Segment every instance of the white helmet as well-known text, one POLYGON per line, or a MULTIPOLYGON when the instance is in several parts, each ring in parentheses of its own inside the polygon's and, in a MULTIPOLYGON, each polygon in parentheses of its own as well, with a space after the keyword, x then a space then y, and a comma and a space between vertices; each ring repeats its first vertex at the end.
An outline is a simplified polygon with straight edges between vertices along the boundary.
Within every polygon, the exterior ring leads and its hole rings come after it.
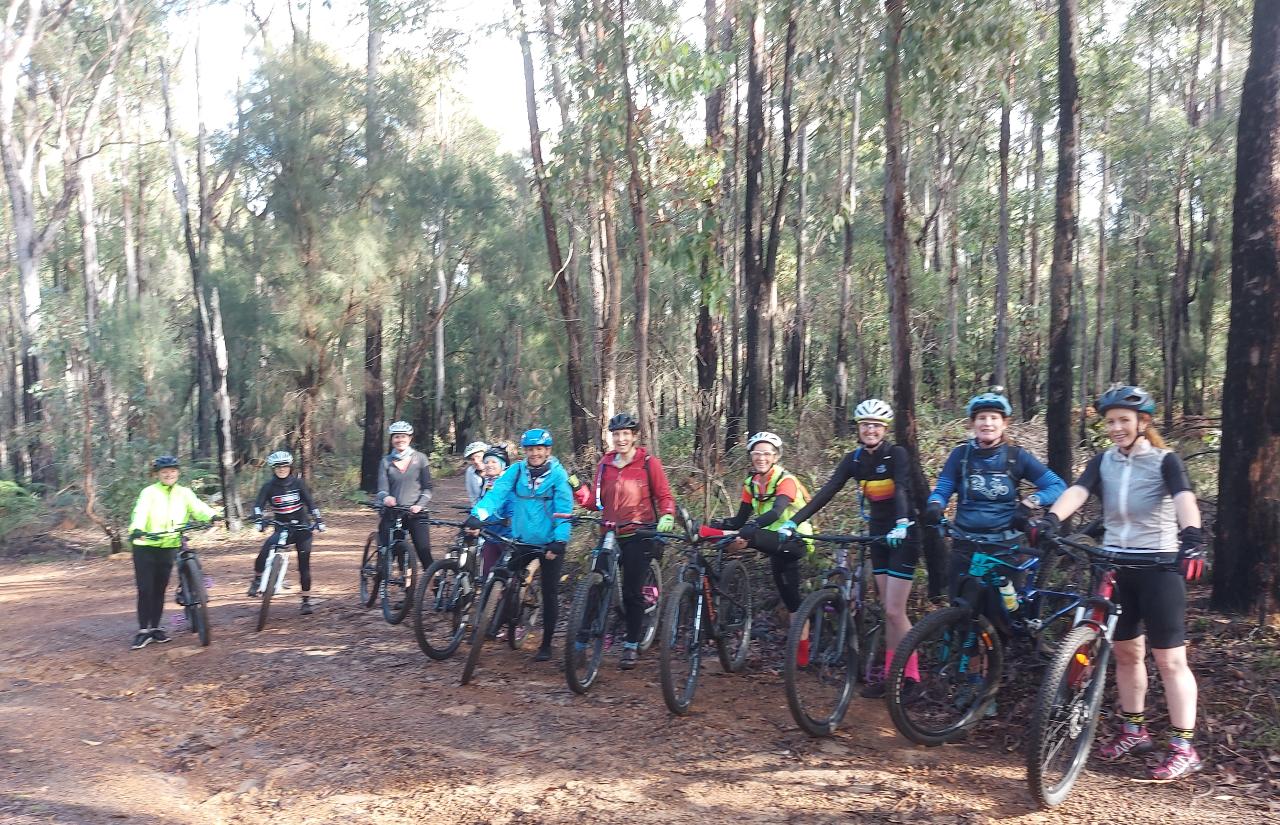
POLYGON ((279 466, 292 465, 293 461, 293 456, 288 451, 275 451, 267 457, 267 463, 269 467, 274 468, 279 466))
POLYGON ((469 457, 473 454, 478 452, 483 453, 487 451, 490 447, 490 445, 482 441, 476 441, 468 444, 464 449, 462 453, 464 459, 469 457))
POLYGON ((894 421, 894 411, 888 403, 879 399, 873 398, 862 401, 855 409, 853 418, 856 423, 868 422, 879 423, 887 426, 894 421))
POLYGON ((777 435, 771 432, 765 431, 761 431, 750 436, 747 443, 747 449, 750 450, 758 443, 762 442, 770 444, 776 451, 781 452, 783 440, 777 435))
POLYGON ((389 435, 404 434, 413 435, 414 431, 413 425, 405 421, 398 421, 391 424, 388 429, 389 435))

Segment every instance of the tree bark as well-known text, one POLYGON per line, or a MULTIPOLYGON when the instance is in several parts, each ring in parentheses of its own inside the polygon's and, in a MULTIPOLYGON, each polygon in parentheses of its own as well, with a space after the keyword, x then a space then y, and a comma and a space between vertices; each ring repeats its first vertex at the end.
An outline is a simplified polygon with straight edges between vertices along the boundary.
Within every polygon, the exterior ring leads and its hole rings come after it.
POLYGON ((1050 287, 1049 373, 1046 425, 1048 430, 1048 466, 1065 479, 1071 476, 1073 450, 1071 429, 1072 417, 1072 299, 1073 253, 1076 234, 1077 130, 1078 90, 1076 68, 1076 34, 1077 0, 1058 0, 1058 159, 1055 204, 1055 227, 1050 287))
MULTIPOLYGON (((365 330, 363 384, 364 409, 360 489, 370 494, 376 491, 378 470, 383 452, 385 417, 385 391, 382 375, 382 343, 383 310, 380 296, 372 289, 366 297, 364 308, 364 326, 365 330)), ((379 172, 381 165, 381 138, 378 99, 378 89, 383 31, 381 0, 367 0, 368 22, 365 100, 365 130, 366 170, 370 195, 370 210, 375 221, 379 219, 381 211, 381 198, 379 172)))
POLYGON ((807 318, 805 257, 807 244, 807 181, 808 165, 807 116, 801 115, 797 145, 797 191, 796 214, 794 223, 795 239, 795 305, 786 362, 784 366, 784 400, 794 410, 804 397, 804 364, 806 352, 807 318))
POLYGON ((767 424, 767 351, 768 319, 764 317, 767 312, 769 291, 764 264, 762 240, 762 201, 765 130, 763 97, 765 81, 765 14, 762 0, 753 0, 748 27, 747 129, 745 147, 745 181, 743 235, 743 278, 746 297, 746 372, 747 428, 749 432, 764 430, 767 424))
POLYGON ((1214 609, 1251 613, 1263 621, 1276 617, 1280 594, 1277 584, 1280 565, 1280 183, 1275 170, 1280 167, 1280 0, 1255 0, 1250 58, 1243 82, 1238 129, 1232 240, 1231 308, 1224 389, 1212 603, 1214 609))
POLYGON ((1009 187, 1009 165, 1012 97, 1014 90, 1014 57, 1011 53, 1005 75, 1001 99, 1001 109, 999 143, 999 209, 997 251, 996 313, 994 383, 1001 386, 1008 386, 1008 345, 1009 241, 1010 225, 1009 187))
MULTIPOLYGON (((890 297, 890 345, 892 352, 896 442, 905 448, 911 459, 911 493, 917 508, 923 508, 928 492, 918 452, 918 427, 914 402, 914 379, 912 367, 912 342, 910 326, 910 251, 906 232, 905 187, 905 172, 902 154, 902 115, 900 91, 900 53, 904 24, 903 0, 885 0, 886 23, 885 34, 885 124, 884 143, 885 159, 884 222, 887 289, 890 297)), ((925 531, 924 548, 929 576, 929 593, 932 598, 946 591, 947 561, 944 548, 932 531, 925 531)))
MULTIPOLYGON (((848 362, 848 335, 853 289, 853 226, 858 194, 857 178, 858 166, 858 152, 861 136, 862 83, 865 69, 865 38, 861 35, 862 21, 860 17, 854 26, 859 33, 854 64, 853 93, 847 161, 843 169, 846 179, 842 194, 842 235, 843 247, 840 274, 840 289, 836 330, 833 399, 833 420, 835 433, 840 437, 849 433, 848 362)), ((866 381, 865 373, 860 369, 860 381, 866 381)), ((859 336, 858 347, 862 347, 859 336)))
POLYGON ((523 12, 522 0, 513 0, 518 20, 518 36, 523 58, 525 93, 535 185, 537 189, 551 273, 565 327, 567 348, 566 370, 572 446, 575 456, 584 454, 591 443, 587 412, 584 400, 583 383, 582 336, 576 291, 571 282, 558 240, 557 224, 541 147, 541 132, 538 121, 535 80, 531 47, 523 12))

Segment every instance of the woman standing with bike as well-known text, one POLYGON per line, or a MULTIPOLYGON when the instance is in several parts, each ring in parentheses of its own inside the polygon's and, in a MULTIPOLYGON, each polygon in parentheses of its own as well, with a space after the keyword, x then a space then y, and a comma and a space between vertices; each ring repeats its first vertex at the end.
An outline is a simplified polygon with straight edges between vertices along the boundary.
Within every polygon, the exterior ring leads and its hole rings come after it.
MULTIPOLYGON (((509 459, 505 446, 496 445, 490 447, 485 453, 483 463, 484 472, 482 490, 476 500, 490 491, 497 479, 507 470, 509 459)), ((499 542, 485 538, 481 548, 481 581, 487 576, 489 571, 499 560, 503 551, 503 545, 499 542)), ((500 536, 508 537, 512 534, 509 525, 512 509, 509 503, 495 514, 501 523, 488 525, 487 530, 500 536)), ((467 529, 467 535, 479 536, 481 531, 467 529)))
POLYGON ((463 454, 466 463, 464 471, 464 481, 469 503, 474 505, 483 493, 484 479, 484 458, 490 448, 487 443, 480 441, 469 443, 464 449, 463 454))
POLYGON ((721 529, 738 530, 738 539, 730 547, 733 551, 749 547, 759 550, 770 558, 771 570, 776 587, 789 615, 794 614, 801 604, 800 583, 800 560, 812 550, 811 542, 804 538, 814 531, 809 523, 801 523, 785 536, 780 532, 808 502, 807 494, 798 478, 779 464, 783 440, 773 432, 759 432, 750 437, 747 444, 753 471, 744 481, 739 510, 733 518, 712 521, 710 526, 721 529))
POLYGON ((658 532, 671 532, 675 525, 675 502, 661 461, 637 444, 639 423, 630 413, 619 413, 611 418, 608 425, 613 451, 606 453, 597 467, 592 482, 582 484, 575 489, 574 498, 582 507, 603 512, 604 520, 618 525, 632 523, 631 527, 621 529, 618 534, 626 628, 626 639, 619 665, 621 670, 636 668, 646 605, 643 584, 648 574, 650 561, 660 555, 658 539, 636 537, 637 524, 656 523, 658 532))
MULTIPOLYGON (((958 494, 954 520, 957 528, 965 533, 997 543, 1018 539, 1028 526, 1027 519, 1032 508, 1052 505, 1066 488, 1064 481, 1023 448, 1005 437, 1012 406, 1004 395, 987 391, 972 398, 966 406, 974 437, 953 450, 947 459, 920 519, 925 525, 938 525, 950 496, 958 494), (1037 491, 1023 499, 1019 498, 1019 484, 1023 481, 1033 484, 1037 491)), ((953 594, 959 580, 968 572, 972 555, 981 546, 973 541, 955 540, 952 547, 949 577, 953 594)))
POLYGON ((1114 633, 1116 676, 1123 727, 1117 735, 1097 749, 1104 761, 1155 751, 1156 745, 1145 724, 1145 703, 1148 684, 1145 657, 1148 637, 1166 694, 1171 728, 1168 752, 1149 773, 1150 779, 1173 780, 1201 769, 1201 760, 1192 744, 1197 708, 1197 683, 1187 663, 1185 640, 1186 583, 1199 580, 1204 568, 1205 542, 1196 497, 1181 459, 1164 444, 1152 421, 1157 406, 1151 395, 1140 387, 1124 386, 1109 390, 1095 404, 1114 446, 1091 459, 1081 475, 1037 524, 1038 531, 1049 537, 1094 494, 1102 501, 1105 531, 1103 548, 1117 555, 1152 557, 1149 567, 1127 563, 1116 571, 1114 601, 1122 608, 1114 633))
POLYGON ((571 527, 567 520, 554 518, 554 514, 572 512, 573 497, 566 470, 551 454, 553 439, 548 430, 535 428, 524 432, 520 443, 526 457, 508 468, 474 506, 466 523, 467 528, 487 527, 486 521, 510 504, 512 537, 518 542, 542 547, 541 580, 543 603, 543 639, 534 660, 539 662, 551 660, 551 644, 558 619, 558 588, 571 527))
MULTIPOLYGON (((430 566, 431 560, 429 527, 421 512, 431 500, 433 487, 429 463, 426 455, 413 449, 411 445, 414 430, 412 425, 404 421, 396 421, 388 429, 391 441, 391 452, 380 462, 378 474, 378 490, 374 499, 386 508, 400 506, 409 508, 409 513, 404 520, 423 568, 430 566)), ((384 546, 390 546, 392 528, 395 521, 395 513, 385 508, 381 514, 379 529, 380 543, 384 546)))
MULTIPOLYGON (((878 399, 867 399, 855 408, 854 419, 858 427, 859 448, 845 455, 829 479, 810 501, 778 529, 781 534, 787 535, 822 509, 851 480, 858 481, 860 509, 871 534, 884 537, 884 542, 871 545, 872 569, 885 614, 885 674, 889 670, 896 647, 912 626, 905 611, 920 550, 919 539, 913 527, 909 475, 909 456, 904 448, 886 440, 887 428, 893 423, 894 413, 890 404, 878 399)), ((868 679, 861 695, 870 698, 882 698, 885 693, 884 681, 868 679)), ((918 668, 913 660, 907 664, 907 678, 919 683, 918 668)), ((806 643, 801 644, 801 658, 806 658, 806 643)))
POLYGON ((181 536, 177 532, 157 538, 144 537, 144 534, 167 533, 191 521, 209 522, 214 515, 213 509, 199 499, 191 489, 177 483, 180 473, 180 462, 173 455, 160 455, 154 461, 151 468, 158 480, 141 491, 134 508, 129 527, 137 591, 137 612, 139 627, 130 649, 141 649, 152 642, 163 643, 171 640, 160 626, 168 583, 174 563, 176 550, 181 544, 181 536))
MULTIPOLYGON (((255 502, 254 512, 259 533, 268 526, 264 510, 270 510, 273 517, 280 518, 304 528, 310 527, 310 519, 315 518, 315 531, 324 532, 325 528, 320 512, 306 483, 293 473, 293 457, 288 451, 276 451, 268 456, 267 463, 273 475, 261 488, 255 502)), ((302 592, 300 613, 310 615, 313 611, 310 601, 311 578, 310 561, 312 534, 310 529, 291 530, 285 527, 278 527, 290 531, 286 542, 297 546, 298 568, 302 592)), ((254 563, 255 576, 250 581, 248 595, 252 598, 257 592, 258 579, 264 571, 266 559, 275 540, 273 535, 265 541, 254 563)))

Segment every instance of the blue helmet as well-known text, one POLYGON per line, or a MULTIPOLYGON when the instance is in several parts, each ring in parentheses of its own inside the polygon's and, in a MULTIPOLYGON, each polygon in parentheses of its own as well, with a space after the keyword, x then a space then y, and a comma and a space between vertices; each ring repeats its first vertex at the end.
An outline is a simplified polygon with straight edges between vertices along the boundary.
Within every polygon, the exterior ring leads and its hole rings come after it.
POLYGON ((152 469, 157 470, 169 468, 178 468, 180 465, 179 459, 170 454, 164 454, 155 458, 152 464, 152 469))
POLYGON ((1095 406, 1099 415, 1104 415, 1110 409, 1116 408, 1127 409, 1150 415, 1155 415, 1156 403, 1151 394, 1142 388, 1134 386, 1119 386, 1109 390, 1098 399, 1095 406))
POLYGON ((1011 416, 1013 411, 1010 402, 1004 395, 993 392, 985 392, 971 398, 967 405, 967 415, 971 419, 979 412, 988 410, 1000 412, 1005 417, 1011 416))
POLYGON ((550 432, 544 429, 536 428, 527 431, 521 436, 520 447, 542 446, 553 447, 553 438, 550 432))

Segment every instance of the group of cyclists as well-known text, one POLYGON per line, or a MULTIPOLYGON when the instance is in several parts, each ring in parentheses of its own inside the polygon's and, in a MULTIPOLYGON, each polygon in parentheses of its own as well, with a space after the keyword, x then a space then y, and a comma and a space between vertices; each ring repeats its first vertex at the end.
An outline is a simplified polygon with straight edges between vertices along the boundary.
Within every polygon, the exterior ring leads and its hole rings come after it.
MULTIPOLYGON (((850 480, 856 482, 861 514, 871 534, 884 537, 871 551, 873 572, 886 620, 886 673, 898 643, 912 627, 906 609, 921 550, 921 528, 939 525, 953 495, 956 501, 952 522, 969 540, 953 540, 949 570, 953 591, 982 542, 1003 542, 1015 537, 1052 538, 1091 495, 1101 501, 1104 548, 1151 564, 1127 566, 1118 576, 1115 600, 1122 610, 1115 634, 1116 674, 1123 727, 1096 751, 1106 761, 1152 752, 1158 747, 1146 724, 1146 647, 1150 644, 1167 697, 1170 726, 1166 753, 1149 774, 1153 779, 1176 779, 1201 768, 1193 743, 1198 690, 1185 651, 1186 582, 1198 580, 1204 569, 1205 541, 1195 496, 1182 461, 1165 444, 1154 426, 1155 400, 1141 387, 1123 386, 1106 391, 1094 405, 1114 446, 1094 457, 1071 487, 1007 434, 1013 407, 1001 392, 979 393, 966 405, 972 436, 950 453, 921 512, 916 511, 910 483, 910 454, 887 439, 895 414, 888 402, 868 398, 854 409, 858 443, 813 496, 781 463, 784 441, 771 431, 756 432, 746 441, 752 470, 743 481, 737 514, 710 522, 712 527, 737 531, 731 549, 753 548, 768 558, 780 602, 792 614, 801 604, 801 562, 814 552, 812 520, 850 480), (1022 482, 1035 489, 1023 497, 1022 482)), ((528 429, 520 439, 521 458, 512 462, 506 446, 475 442, 464 448, 465 482, 472 509, 463 527, 473 536, 487 530, 533 548, 541 568, 543 637, 534 661, 550 661, 559 612, 558 590, 574 505, 598 512, 618 529, 626 635, 619 667, 627 671, 637 665, 645 604, 642 588, 649 561, 662 552, 658 541, 638 534, 674 530, 676 503, 662 462, 640 445, 637 418, 622 412, 607 422, 612 446, 586 479, 567 469, 553 456, 553 435, 543 428, 528 429)), ((162 455, 153 463, 157 481, 140 493, 130 526, 138 591, 138 629, 133 648, 169 640, 158 624, 178 537, 147 538, 192 520, 208 520, 214 512, 178 481, 178 460, 162 455)), ((413 426, 400 420, 389 427, 391 450, 380 462, 376 499, 383 507, 379 531, 386 544, 398 509, 424 567, 432 562, 426 510, 433 485, 427 456, 412 447, 413 426)), ((260 490, 255 509, 261 525, 264 509, 323 531, 320 511, 305 484, 292 473, 292 456, 280 451, 267 459, 274 475, 260 490)), ((310 612, 309 529, 289 537, 298 547, 304 613, 310 612)), ((503 548, 490 538, 482 547, 483 572, 492 567, 503 548)), ((870 680, 862 695, 883 697, 884 683, 870 680)), ((917 661, 905 665, 907 684, 921 680, 917 661)), ((807 641, 801 640, 796 664, 807 664, 807 641)), ((266 545, 254 568, 260 574, 266 545)))

